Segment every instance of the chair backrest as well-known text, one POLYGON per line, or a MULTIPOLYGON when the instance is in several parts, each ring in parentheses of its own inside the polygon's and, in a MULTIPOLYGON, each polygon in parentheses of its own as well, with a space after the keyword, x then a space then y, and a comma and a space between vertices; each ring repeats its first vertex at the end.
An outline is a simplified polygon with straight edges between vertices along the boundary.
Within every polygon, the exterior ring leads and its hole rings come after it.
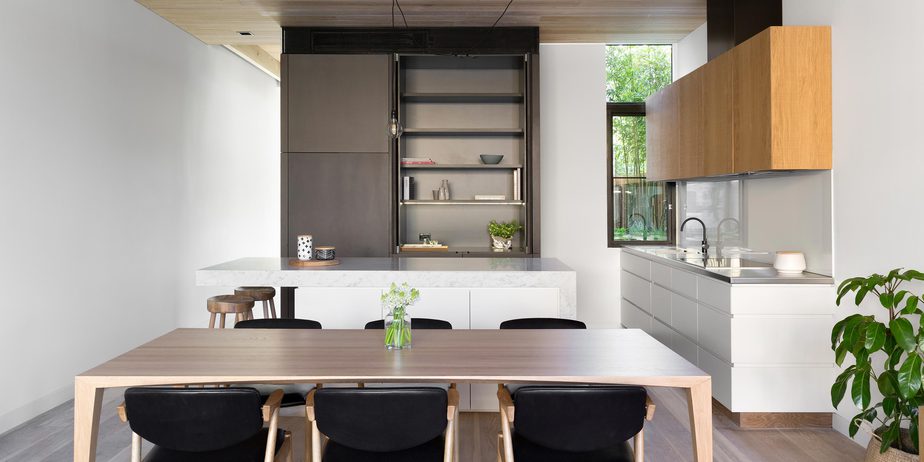
POLYGON ((319 430, 336 443, 359 450, 377 452, 390 452, 403 450, 419 446, 441 435, 447 426, 447 412, 448 398, 446 390, 430 387, 403 388, 322 388, 316 391, 314 399, 315 417, 319 430))
POLYGON ((322 329, 321 323, 317 321, 304 319, 287 319, 280 318, 276 319, 261 319, 245 320, 238 322, 233 326, 236 328, 278 329, 322 329))
POLYGON ((631 386, 605 386, 583 387, 561 386, 524 386, 512 394, 516 411, 515 430, 517 434, 538 445, 557 450, 576 452, 600 450, 626 441, 642 430, 646 411, 647 392, 643 387, 631 386))
MULTIPOLYGON (((411 325, 412 329, 421 329, 425 330, 430 329, 452 329, 452 326, 450 322, 442 320, 427 318, 411 318, 411 325)), ((376 320, 366 323, 364 329, 368 330, 373 329, 384 329, 384 320, 376 320)))
POLYGON ((129 388, 125 393, 125 406, 128 419, 132 431, 155 445, 179 451, 198 452, 222 449, 244 441, 259 432, 263 425, 261 410, 262 400, 259 392, 253 388, 199 388, 193 389, 171 388, 129 388))
POLYGON ((586 329, 586 324, 580 321, 570 319, 558 318, 522 318, 503 321, 500 325, 500 329, 586 329))

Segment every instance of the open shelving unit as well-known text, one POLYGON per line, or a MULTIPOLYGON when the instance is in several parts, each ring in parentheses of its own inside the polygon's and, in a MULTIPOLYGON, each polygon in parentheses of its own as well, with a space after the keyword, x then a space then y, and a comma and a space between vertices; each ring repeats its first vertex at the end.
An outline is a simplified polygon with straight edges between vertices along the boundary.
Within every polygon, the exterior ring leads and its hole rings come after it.
POLYGON ((397 203, 396 254, 419 256, 524 256, 531 253, 529 247, 531 203, 527 183, 530 165, 529 138, 529 68, 526 55, 408 55, 397 55, 396 72, 396 111, 404 132, 396 141, 397 203), (509 252, 492 252, 487 226, 491 220, 504 221, 515 220, 524 225, 524 231, 514 239, 514 250, 509 252), (429 234, 431 238, 449 246, 449 250, 402 252, 401 245, 420 243, 419 234, 429 234), (443 180, 449 180, 451 200, 435 200, 432 192, 438 189, 443 180), (404 177, 412 177, 415 185, 414 198, 404 199, 404 177), (482 164, 479 154, 500 154, 504 156, 500 164, 482 164), (435 164, 403 164, 404 158, 432 160, 435 164), (474 200, 478 194, 504 196, 496 200, 474 200))

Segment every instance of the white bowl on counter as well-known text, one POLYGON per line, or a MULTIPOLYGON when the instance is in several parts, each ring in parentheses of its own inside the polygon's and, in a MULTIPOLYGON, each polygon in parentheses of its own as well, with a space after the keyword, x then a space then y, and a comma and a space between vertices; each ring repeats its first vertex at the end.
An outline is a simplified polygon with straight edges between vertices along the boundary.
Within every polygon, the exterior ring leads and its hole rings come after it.
POLYGON ((777 251, 775 257, 773 266, 777 271, 779 273, 785 275, 794 275, 801 274, 806 268, 806 261, 803 253, 796 251, 777 251))

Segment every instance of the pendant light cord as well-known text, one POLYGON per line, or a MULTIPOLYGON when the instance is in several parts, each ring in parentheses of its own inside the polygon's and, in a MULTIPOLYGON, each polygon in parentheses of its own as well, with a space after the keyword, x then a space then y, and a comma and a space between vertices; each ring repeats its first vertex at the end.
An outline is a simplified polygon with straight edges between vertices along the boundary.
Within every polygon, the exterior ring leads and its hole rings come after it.
POLYGON ((404 23, 406 29, 409 28, 407 20, 402 8, 398 0, 393 0, 392 5, 391 20, 392 18, 392 29, 395 29, 395 9, 396 5, 400 13, 404 23))
POLYGON ((493 24, 492 23, 491 29, 493 30, 503 17, 504 17, 514 0, 509 0, 509 1, 501 14, 493 24))

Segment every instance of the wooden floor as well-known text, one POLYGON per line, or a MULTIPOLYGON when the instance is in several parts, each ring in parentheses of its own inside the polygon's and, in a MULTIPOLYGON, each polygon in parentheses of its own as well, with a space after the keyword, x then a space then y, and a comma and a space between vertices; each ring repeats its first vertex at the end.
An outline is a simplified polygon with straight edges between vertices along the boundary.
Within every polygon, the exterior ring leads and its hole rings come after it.
MULTIPOLYGON (((846 462, 863 460, 864 450, 849 439, 832 430, 744 430, 736 428, 727 418, 716 413, 714 417, 714 449, 716 461, 781 461, 846 462)), ((72 460, 72 434, 73 402, 68 402, 36 418, 22 426, 0 437, 0 461, 35 462, 43 461, 68 462, 72 460)), ((646 461, 692 461, 686 399, 679 389, 649 389, 657 406, 654 421, 646 423, 646 461)), ((460 439, 460 455, 463 462, 496 462, 496 436, 499 429, 497 415, 492 413, 466 413, 461 416, 460 439)), ((98 462, 130 461, 130 433, 128 426, 119 422, 114 409, 121 400, 121 390, 108 390, 105 395, 98 447, 98 462)), ((303 460, 303 439, 304 418, 295 415, 282 418, 280 425, 292 432, 295 438, 296 460, 303 460)))

